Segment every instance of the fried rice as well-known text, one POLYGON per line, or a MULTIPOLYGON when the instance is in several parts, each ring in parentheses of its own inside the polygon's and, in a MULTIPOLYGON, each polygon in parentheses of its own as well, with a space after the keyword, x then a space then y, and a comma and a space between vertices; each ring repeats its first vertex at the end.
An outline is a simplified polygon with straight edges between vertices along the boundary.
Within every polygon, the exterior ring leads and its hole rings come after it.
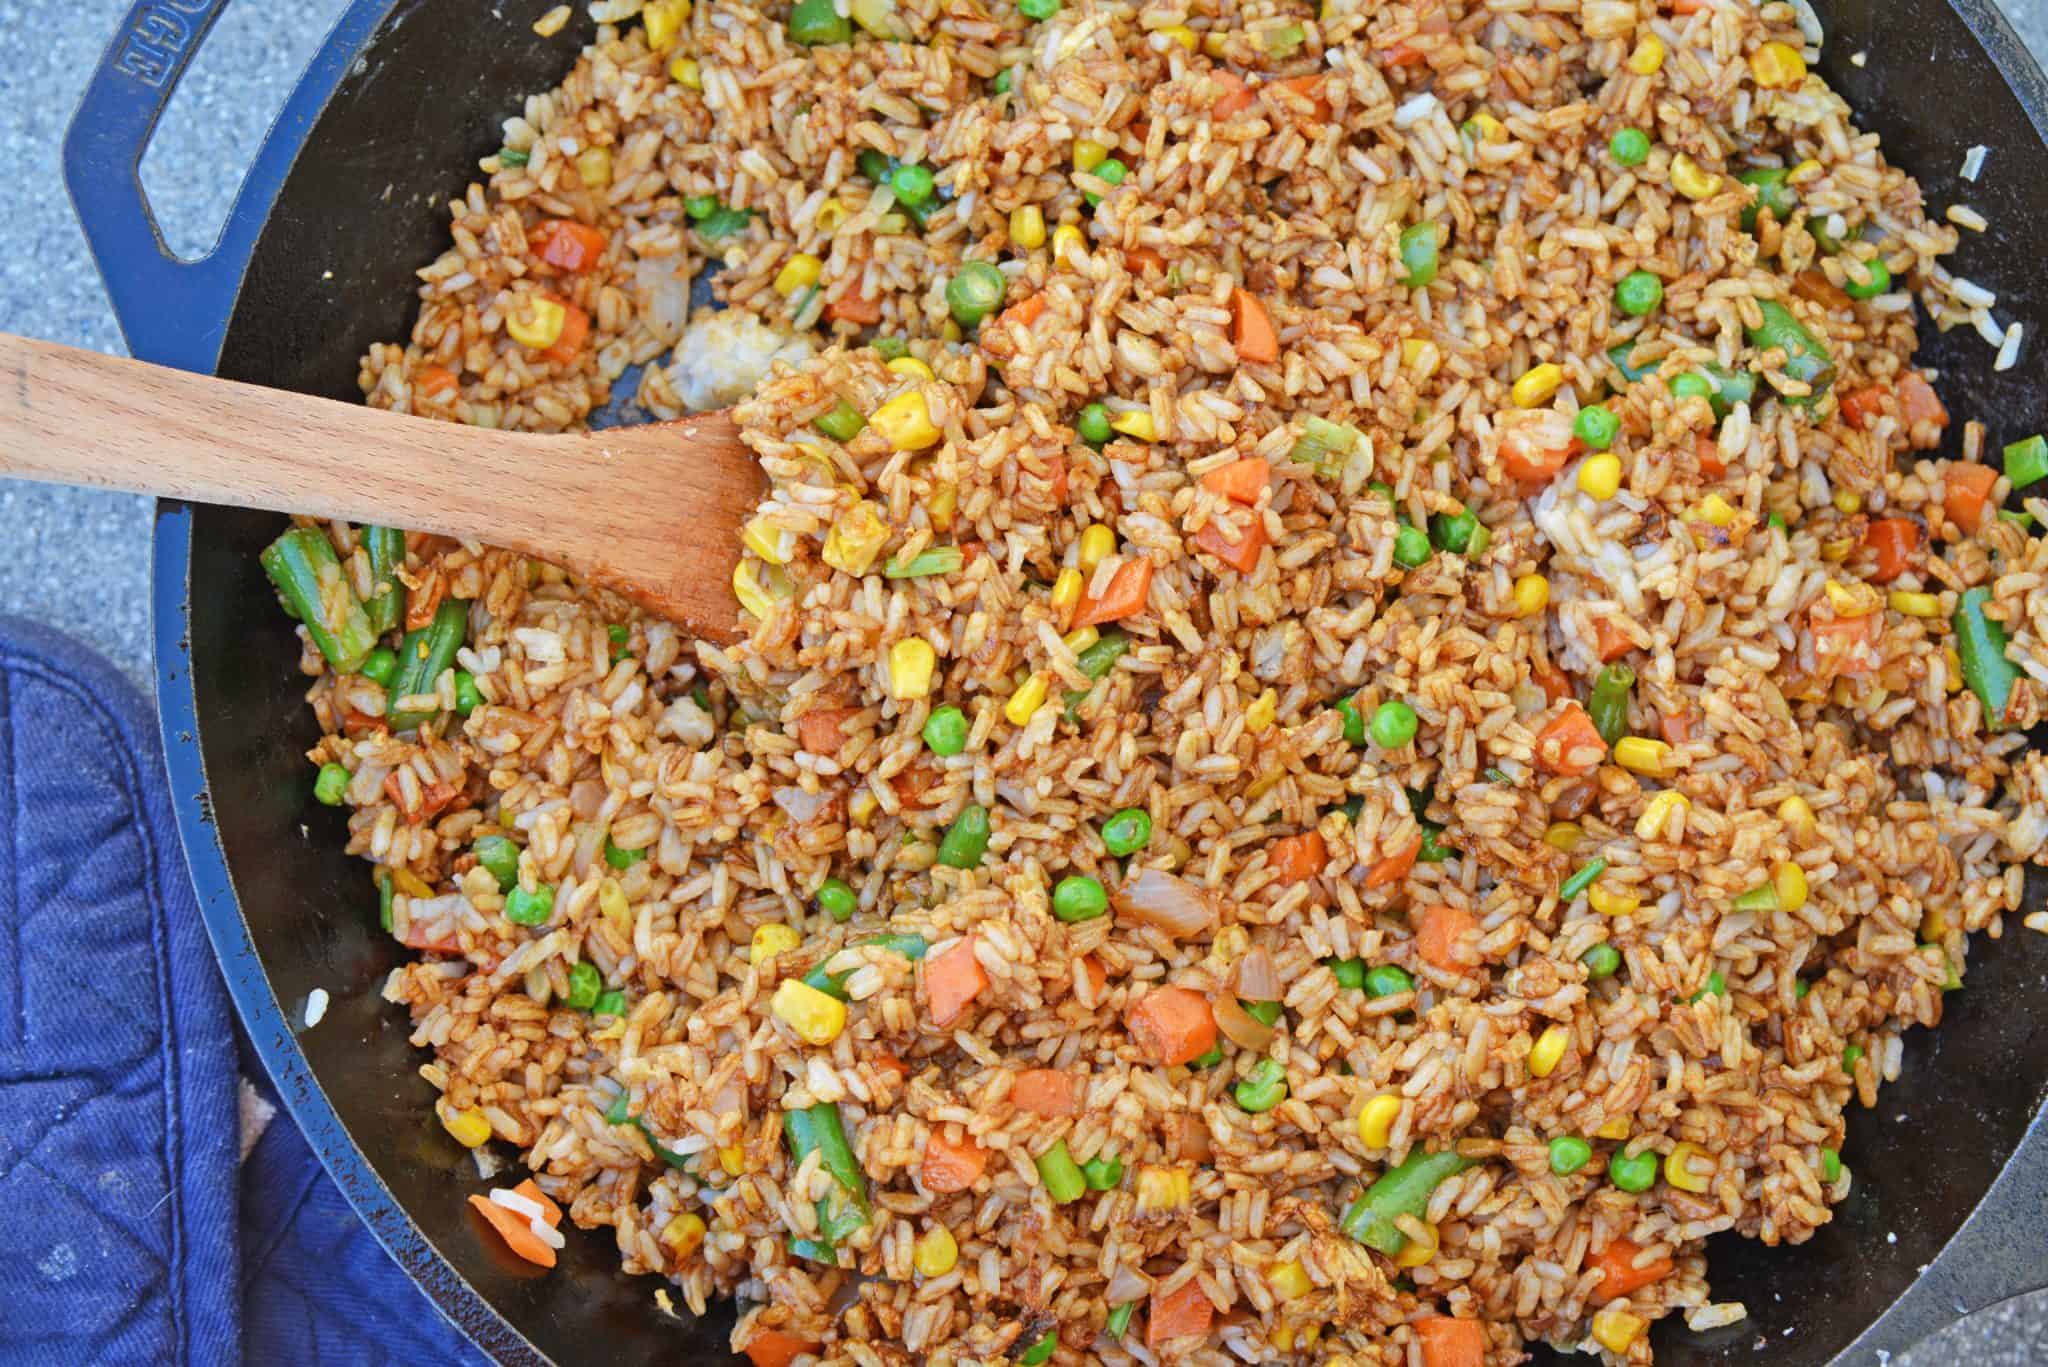
MULTIPOLYGON (((1899 1072, 1902 1030, 1937 1024, 1978 932, 1998 935, 2048 837, 2048 762, 2023 748, 2048 676, 2048 555, 1985 464, 1931 457, 1950 421, 1914 355, 1919 319, 1989 328, 1994 297, 1941 265, 1957 234, 1812 70, 1819 35, 1791 5, 1215 3, 992 5, 972 0, 857 0, 850 8, 601 0, 599 34, 558 89, 529 97, 461 201, 410 340, 371 347, 361 377, 370 404, 459 422, 549 432, 583 424, 623 378, 657 417, 730 402, 770 481, 735 578, 740 644, 697 642, 542 563, 415 533, 406 540, 401 670, 451 601, 463 644, 404 704, 385 668, 302 658, 353 852, 375 865, 390 933, 417 956, 390 976, 449 1134, 477 1150, 481 1180, 511 1162, 679 1309, 739 1299, 734 1345, 757 1360, 1513 1362, 1534 1341, 1647 1363, 1651 1322, 1734 1323, 1704 1276, 1708 1235, 1803 1242, 1854 1185, 1838 1154, 1852 1114, 1899 1072), (977 261, 1000 270, 1001 308, 947 288, 977 261), (704 265, 725 308, 689 314, 688 282, 704 265), (1634 271, 1662 287, 1648 309, 1616 303, 1634 271)), ((360 601, 380 576, 361 529, 324 528, 360 601)))

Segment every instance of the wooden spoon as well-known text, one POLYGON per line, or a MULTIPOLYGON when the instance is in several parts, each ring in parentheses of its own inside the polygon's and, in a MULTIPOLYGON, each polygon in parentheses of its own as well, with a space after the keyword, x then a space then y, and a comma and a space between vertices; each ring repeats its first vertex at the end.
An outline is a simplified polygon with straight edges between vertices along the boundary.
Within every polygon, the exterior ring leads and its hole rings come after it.
POLYGON ((120 490, 440 533, 544 558, 706 638, 728 643, 739 635, 731 581, 742 524, 756 509, 765 481, 727 412, 712 412, 672 422, 563 435, 512 433, 411 417, 0 334, 0 476, 120 490))

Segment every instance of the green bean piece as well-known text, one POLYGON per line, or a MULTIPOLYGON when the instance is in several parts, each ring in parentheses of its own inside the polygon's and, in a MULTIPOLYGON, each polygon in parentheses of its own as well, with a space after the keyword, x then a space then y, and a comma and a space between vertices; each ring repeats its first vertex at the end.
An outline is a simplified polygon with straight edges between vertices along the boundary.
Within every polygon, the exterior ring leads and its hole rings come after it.
POLYGON ((368 556, 372 582, 371 594, 364 602, 364 609, 374 632, 380 636, 397 628, 403 618, 407 590, 397 574, 405 565, 406 554, 405 533, 399 529, 375 526, 361 528, 359 536, 368 556))
POLYGON ((399 673, 389 690, 388 718, 395 732, 414 728, 436 715, 436 710, 409 711, 399 708, 400 698, 434 693, 440 675, 453 666, 455 655, 464 643, 470 605, 467 601, 450 599, 442 602, 429 626, 407 633, 399 650, 399 673))
MULTIPOLYGON (((1049 1330, 1017 1359, 1020 1367, 1040 1367, 1051 1359, 1058 1345, 1058 1329, 1049 1330)), ((1046 0, 1039 8, 1049 7, 1049 12, 1057 12, 1059 0, 1046 0)), ((1033 6, 1035 0, 1020 0, 1020 10, 1030 16, 1029 6, 1033 6)))
POLYGON ((1564 900, 1568 901, 1586 890, 1608 868, 1608 861, 1603 857, 1596 857, 1570 876, 1560 888, 1560 897, 1564 900))
POLYGON ((546 922, 552 915, 555 891, 551 885, 542 885, 530 891, 521 885, 515 885, 505 893, 504 914, 507 920, 522 926, 537 926, 546 922))
POLYGON ((989 815, 987 809, 971 803, 963 807, 942 839, 937 856, 939 863, 958 869, 972 869, 979 865, 986 851, 990 833, 989 815))
POLYGON ((1390 1257, 1398 1254, 1408 1241, 1395 1220, 1401 1214, 1420 1218, 1434 1191, 1444 1180, 1472 1166, 1474 1161, 1451 1151, 1431 1153, 1418 1149, 1399 1165, 1387 1171, 1345 1210, 1340 1226, 1348 1236, 1390 1257))
POLYGON ((1593 1152, 1592 1147, 1586 1140, 1575 1136, 1558 1136, 1549 1142, 1549 1168, 1555 1175, 1568 1176, 1580 1171, 1590 1160, 1593 1152))
POLYGON ((791 39, 801 45, 810 46, 847 43, 851 41, 851 25, 848 19, 838 13, 832 0, 797 0, 789 15, 788 32, 791 39))
POLYGON ((1755 198, 1741 211, 1740 224, 1744 231, 1755 232, 1762 208, 1770 208, 1774 218, 1781 226, 1788 222, 1799 201, 1796 193, 1789 183, 1789 169, 1782 167, 1761 167, 1747 170, 1737 175, 1737 181, 1755 190, 1755 198))
POLYGON ((516 168, 528 165, 530 158, 529 152, 525 150, 506 147, 501 149, 498 155, 502 168, 516 168))
POLYGON ((1105 1152, 1081 1166, 1089 1190, 1104 1191, 1116 1189, 1120 1185, 1124 1172, 1124 1166, 1119 1158, 1105 1152))
POLYGON ((602 993, 592 1008, 593 1017, 620 1016, 625 1014, 625 996, 623 990, 615 988, 602 993))
POLYGON ((866 1178, 849 1145, 836 1103, 824 1102, 805 1108, 783 1111, 784 1136, 793 1165, 802 1165, 813 1152, 819 1154, 821 1167, 833 1178, 838 1190, 816 1202, 819 1233, 826 1246, 835 1250, 839 1243, 868 1224, 870 1208, 866 1178))
POLYGON ((1625 342, 1609 349, 1606 353, 1610 361, 1622 375, 1626 383, 1632 383, 1656 372, 1657 363, 1638 365, 1633 363, 1634 342, 1625 342))
POLYGON ((1276 1060, 1268 1058, 1259 1061, 1249 1078, 1238 1083, 1233 1090, 1233 1096, 1240 1108, 1255 1115, 1271 1110, 1287 1097, 1289 1091, 1284 1067, 1276 1060))
POLYGON ((1082 673, 1093 680, 1099 680, 1111 672, 1115 664, 1129 648, 1131 639, 1119 632, 1109 632, 1101 635, 1098 640, 1077 654, 1076 663, 1082 673))
POLYGON ((1083 875, 1071 875, 1061 879, 1054 889, 1052 904, 1053 913, 1061 921, 1072 924, 1095 919, 1105 914, 1108 908, 1107 894, 1102 884, 1096 879, 1083 875))
POLYGON ((1340 987, 1350 990, 1363 990, 1366 982, 1366 969, 1362 959, 1355 958, 1332 958, 1324 961, 1331 971, 1340 987))
POLYGON ((484 697, 473 675, 463 670, 456 670, 454 680, 456 699, 456 710, 459 715, 466 717, 472 714, 484 701, 484 697))
POLYGON ((1613 945, 1604 942, 1593 946, 1581 955, 1581 962, 1587 966, 1589 979, 1598 980, 1613 976, 1621 967, 1621 955, 1613 945))
POLYGON ((595 965, 586 960, 576 963, 570 971, 567 1004, 576 1009, 587 1010, 595 1005, 603 989, 602 976, 595 965))
POLYGON ((293 527, 278 537, 258 557, 281 597, 305 626, 316 647, 338 673, 356 673, 377 643, 370 619, 355 594, 328 537, 315 527, 293 527))
POLYGON ((877 148, 864 147, 856 155, 855 161, 858 172, 878 187, 890 182, 893 168, 893 161, 877 148))
POLYGON ((2007 657, 2008 637, 2003 625, 1987 616, 1983 607, 1990 598, 1989 588, 1977 587, 1963 591, 1952 620, 1963 678, 1982 703, 1988 729, 2001 730, 2019 672, 2007 657))
POLYGON ((1188 1066, 1193 1070, 1200 1070, 1212 1067, 1221 1062, 1223 1055, 1222 1042, 1219 1040, 1206 1051, 1191 1061, 1188 1066))
POLYGON ((1439 248, 1436 225, 1428 220, 1409 226, 1400 234, 1398 248, 1404 272, 1401 282, 1408 289, 1425 287, 1435 280, 1439 267, 1439 248))
POLYGON ((921 735, 926 745, 935 756, 949 757, 963 753, 968 740, 970 729, 962 709, 948 704, 933 711, 922 728, 921 735))
POLYGON ((505 836, 494 833, 479 837, 472 849, 478 863, 490 873, 498 883, 500 892, 509 891, 518 881, 520 851, 518 845, 505 836))
POLYGON ((1439 513, 1431 516, 1429 529, 1432 541, 1439 549, 1456 554, 1462 554, 1466 552, 1479 525, 1478 520, 1468 511, 1463 510, 1452 514, 1439 513))
POLYGON ((839 398, 832 409, 814 420, 813 426, 822 434, 841 443, 849 442, 861 432, 865 425, 865 420, 858 410, 847 399, 839 398))
POLYGON ((1058 1204, 1068 1204, 1080 1198, 1088 1189, 1083 1171, 1074 1161, 1063 1139, 1035 1160, 1040 1179, 1048 1194, 1058 1204))
POLYGON ((1716 418, 1725 419, 1737 403, 1748 403, 1754 398, 1757 382, 1756 373, 1749 371, 1732 372, 1714 363, 1707 363, 1698 373, 1704 377, 1709 387, 1705 395, 1716 418))
POLYGON ((2003 447, 2004 472, 2016 490, 2048 477, 2048 440, 2040 435, 2034 435, 2003 447))
POLYGON ((341 806, 352 777, 349 770, 339 763, 329 762, 321 765, 317 773, 313 791, 315 799, 323 805, 341 806))
POLYGON ((1413 980, 1408 972, 1396 965, 1383 964, 1374 966, 1367 971, 1364 977, 1363 986, 1369 997, 1376 998, 1413 991, 1413 980))
POLYGON ((930 547, 906 562, 893 557, 884 566, 884 577, 891 579, 915 578, 951 574, 961 569, 964 563, 964 554, 957 546, 930 547))
POLYGON ((1153 828, 1152 818, 1145 808, 1133 807, 1119 810, 1108 818, 1101 827, 1101 836, 1109 853, 1118 857, 1127 857, 1146 847, 1149 843, 1153 828))
POLYGON ((1104 1332, 1111 1340, 1120 1340, 1127 1331, 1137 1302, 1126 1302, 1111 1309, 1105 1322, 1104 1332))
POLYGON ((1617 1149, 1610 1157, 1607 1170, 1610 1181, 1618 1189, 1633 1193, 1645 1192, 1655 1183, 1659 1157, 1653 1149, 1631 1156, 1627 1155, 1624 1149, 1617 1149))
POLYGON ((1786 357, 1784 368, 1786 375, 1809 385, 1812 392, 1808 397, 1817 398, 1826 392, 1836 374, 1834 363, 1825 348, 1793 315, 1785 306, 1774 300, 1763 299, 1754 301, 1762 316, 1760 326, 1745 330, 1748 341, 1761 350, 1782 349, 1786 357))
POLYGON ((379 918, 380 928, 387 933, 392 930, 392 923, 394 892, 394 881, 388 871, 379 870, 376 880, 379 897, 379 918))
POLYGON ((1610 747, 1629 734, 1628 714, 1631 689, 1636 680, 1635 671, 1625 664, 1607 664, 1597 675, 1590 696, 1587 711, 1601 737, 1610 747))
MULTIPOLYGON (((915 933, 887 932, 854 942, 854 947, 879 947, 914 962, 925 957, 929 945, 923 936, 915 933)), ((830 956, 804 974, 803 983, 841 1001, 847 1000, 846 983, 855 969, 830 974, 825 966, 830 956)))
POLYGON ((857 910, 857 897, 851 886, 844 880, 837 877, 828 877, 819 886, 814 896, 817 905, 836 923, 847 923, 857 910))
POLYGON ((1824 1148, 1821 1153, 1821 1172, 1824 1182, 1831 1186, 1839 1180, 1842 1173, 1842 1162, 1838 1151, 1833 1148, 1824 1148))
POLYGON ((1240 998, 1240 1004, 1247 1014, 1260 1023, 1269 1027, 1276 1025, 1285 1011, 1283 1004, 1278 1001, 1246 1001, 1240 998))
POLYGON ((1422 830, 1421 842, 1417 855, 1417 862, 1431 864, 1444 862, 1454 857, 1457 849, 1440 841, 1444 828, 1437 823, 1425 820, 1421 822, 1422 830))
POLYGON ((1853 1079, 1855 1074, 1855 1064, 1864 1057, 1865 1053, 1863 1046, 1853 1043, 1845 1047, 1842 1058, 1843 1073, 1853 1079))

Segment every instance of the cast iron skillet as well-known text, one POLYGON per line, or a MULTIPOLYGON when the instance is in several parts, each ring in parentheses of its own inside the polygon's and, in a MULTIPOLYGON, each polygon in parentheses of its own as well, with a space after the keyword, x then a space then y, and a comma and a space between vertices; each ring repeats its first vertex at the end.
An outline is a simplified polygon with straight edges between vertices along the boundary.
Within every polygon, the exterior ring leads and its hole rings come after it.
MULTIPOLYGON (((658 1313, 652 1280, 621 1276, 610 1240, 573 1236, 555 1273, 537 1279, 490 1256, 459 1197, 480 1187, 466 1158, 433 1120, 402 1015, 376 996, 397 949, 378 929, 366 867, 344 855, 341 815, 311 802, 303 751, 317 735, 293 666, 298 646, 255 557, 281 524, 275 516, 169 502, 158 505, 153 593, 158 689, 170 775, 201 908, 243 1020, 307 1137, 369 1225, 442 1311, 503 1361, 724 1361, 729 1312, 695 1324, 658 1313), (333 1002, 318 1029, 297 1031, 309 990, 326 988, 333 1002)), ((522 95, 556 85, 590 32, 586 17, 553 42, 534 39, 527 26, 554 0, 504 0, 498 5, 359 0, 342 19, 267 138, 214 252, 186 263, 166 252, 135 174, 140 154, 191 52, 227 0, 138 0, 99 68, 66 140, 66 177, 132 352, 150 360, 337 398, 356 398, 356 360, 370 341, 405 336, 414 315, 414 271, 446 243, 445 201, 459 194, 522 95)), ((1910 1035, 1903 1080, 1885 1090, 1877 1112, 1854 1112, 1845 1154, 1857 1177, 1855 1194, 1805 1247, 1771 1249, 1730 1237, 1713 1241, 1714 1290, 1750 1306, 1745 1324, 1702 1336, 1667 1321, 1656 1345, 1666 1363, 1873 1361, 1878 1350, 1900 1351, 1961 1313, 2048 1282, 2048 1134, 2038 1111, 2048 1072, 2048 939, 2013 927, 1999 944, 1982 940, 1941 1030, 1910 1035)), ((2029 341, 2019 369, 1992 375, 1989 349, 1973 333, 1931 338, 1922 359, 1946 373, 1940 390, 1954 412, 1987 420, 1996 441, 2048 427, 2048 389, 2036 378, 2048 299, 2037 279, 2048 243, 2048 85, 1989 0, 1846 0, 1830 6, 1823 72, 1939 205, 1966 199, 1988 214, 1993 230, 1966 238, 1957 269, 2000 293, 1999 315, 2024 321, 2029 341), (1956 175, 1967 147, 1992 147, 1983 180, 1966 187, 1956 175)))

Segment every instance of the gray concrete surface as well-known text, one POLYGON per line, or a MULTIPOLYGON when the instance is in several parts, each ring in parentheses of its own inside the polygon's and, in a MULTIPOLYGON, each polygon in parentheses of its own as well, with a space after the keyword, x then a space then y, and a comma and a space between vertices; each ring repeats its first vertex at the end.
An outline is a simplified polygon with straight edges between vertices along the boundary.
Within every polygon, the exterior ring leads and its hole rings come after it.
MULTIPOLYGON (((127 7, 126 0, 0 0, 0 155, 18 167, 27 192, 0 222, 0 329, 107 351, 125 351, 61 184, 59 142, 90 70, 127 7)), ((302 0, 290 6, 257 4, 231 5, 188 73, 144 164, 143 177, 170 244, 184 255, 201 255, 226 214, 241 173, 295 78, 344 7, 343 0, 302 0)), ((148 689, 149 503, 139 497, 0 483, 0 524, 14 528, 11 554, 0 557, 0 610, 50 623, 92 643, 148 689)), ((1985 1311, 1934 1337, 1900 1363, 1923 1367, 1966 1361, 1993 1367, 2048 1362, 2048 1296, 2036 1294, 1985 1311)), ((2036 54, 2048 53, 2048 0, 2013 0, 2006 9, 2036 54)))

